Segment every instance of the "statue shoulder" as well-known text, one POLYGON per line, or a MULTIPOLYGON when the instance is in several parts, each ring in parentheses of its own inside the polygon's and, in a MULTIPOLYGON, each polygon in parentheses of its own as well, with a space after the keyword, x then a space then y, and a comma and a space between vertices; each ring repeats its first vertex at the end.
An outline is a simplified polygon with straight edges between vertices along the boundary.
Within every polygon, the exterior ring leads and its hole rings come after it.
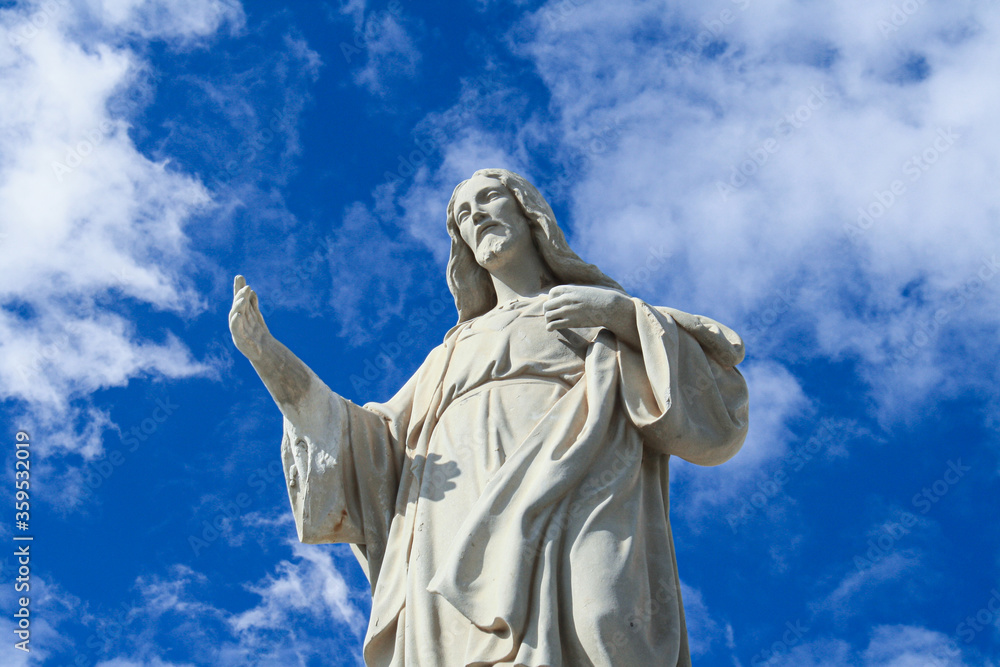
POLYGON ((713 319, 700 315, 688 313, 674 308, 650 306, 661 313, 669 316, 683 329, 690 334, 723 365, 734 366, 740 363, 745 357, 744 344, 741 337, 731 328, 713 319))

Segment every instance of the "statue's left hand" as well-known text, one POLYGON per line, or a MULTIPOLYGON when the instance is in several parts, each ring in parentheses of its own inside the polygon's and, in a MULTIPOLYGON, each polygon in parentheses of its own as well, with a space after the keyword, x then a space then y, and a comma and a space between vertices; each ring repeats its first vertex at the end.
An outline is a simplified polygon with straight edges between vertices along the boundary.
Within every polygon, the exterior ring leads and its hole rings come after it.
POLYGON ((635 308, 630 297, 619 291, 604 287, 573 285, 560 285, 551 289, 543 308, 546 321, 546 329, 552 331, 568 328, 602 327, 608 329, 621 341, 638 350, 641 344, 635 318, 635 308))
POLYGON ((567 328, 607 327, 614 331, 623 319, 634 320, 634 308, 628 296, 616 290, 602 287, 574 285, 560 285, 551 289, 543 308, 546 321, 546 329, 550 331, 567 328))

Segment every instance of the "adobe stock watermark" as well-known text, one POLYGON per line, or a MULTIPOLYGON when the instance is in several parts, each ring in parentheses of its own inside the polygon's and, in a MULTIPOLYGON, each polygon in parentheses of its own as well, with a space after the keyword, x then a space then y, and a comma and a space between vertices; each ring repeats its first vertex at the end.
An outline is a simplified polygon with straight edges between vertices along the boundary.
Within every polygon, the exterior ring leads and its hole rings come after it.
POLYGON ((805 626, 799 619, 794 622, 785 622, 785 629, 780 640, 773 642, 770 647, 763 649, 752 657, 750 663, 752 667, 757 667, 766 663, 772 659, 788 653, 794 647, 802 642, 804 636, 809 632, 810 628, 805 626))
MULTIPOLYGON (((739 16, 732 8, 726 7, 710 16, 701 18, 702 29, 693 38, 687 39, 682 43, 679 49, 671 51, 666 54, 666 68, 688 67, 697 60, 701 51, 714 42, 720 41, 730 25, 736 22, 739 16)), ((731 4, 735 6, 741 13, 751 6, 751 0, 730 0, 731 4)))
POLYGON ((105 119, 100 122, 98 126, 86 132, 83 139, 79 140, 76 144, 68 149, 62 161, 53 161, 51 167, 57 182, 62 183, 66 176, 74 171, 85 162, 88 157, 114 133, 118 125, 111 120, 105 119))
POLYGON ((887 39, 893 34, 897 32, 908 23, 911 18, 926 4, 927 0, 905 0, 899 4, 893 4, 888 18, 879 19, 877 26, 882 35, 883 39, 887 39))
POLYGON ((361 374, 351 374, 349 380, 357 395, 362 395, 391 368, 393 368, 397 359, 417 342, 418 338, 415 334, 420 334, 429 327, 434 318, 442 314, 450 307, 455 307, 451 291, 445 290, 424 305, 411 311, 404 325, 394 339, 379 344, 379 352, 364 360, 361 374))
POLYGON ((650 247, 643 261, 634 263, 632 270, 621 279, 620 283, 625 286, 632 285, 643 285, 648 283, 656 273, 662 270, 666 265, 672 254, 665 245, 659 245, 655 247, 650 247))
POLYGON ((196 557, 225 534, 230 525, 244 514, 272 483, 278 480, 285 484, 284 468, 280 460, 276 459, 250 473, 245 481, 249 491, 241 491, 234 498, 223 503, 210 520, 206 519, 201 522, 201 530, 198 534, 193 533, 188 536, 188 543, 196 557))
POLYGON ((805 101, 793 111, 785 114, 773 124, 773 134, 758 145, 746 151, 747 158, 732 168, 726 181, 716 181, 716 187, 723 202, 750 181, 782 148, 782 141, 786 140, 805 126, 827 103, 835 94, 824 84, 810 87, 805 101))
MULTIPOLYGON (((912 528, 919 522, 918 518, 913 512, 905 511, 899 515, 898 521, 889 520, 880 526, 875 536, 869 538, 867 542, 868 550, 863 554, 856 555, 853 560, 856 568, 859 572, 872 567, 890 554, 904 537, 912 532, 912 528)), ((927 514, 953 487, 959 483, 972 468, 962 464, 961 459, 948 460, 946 469, 939 479, 924 487, 911 498, 911 505, 922 514, 927 514)))
MULTIPOLYGON (((909 185, 902 179, 894 179, 885 190, 879 189, 874 191, 872 200, 866 205, 858 208, 858 215, 856 223, 845 223, 843 230, 846 237, 854 244, 858 244, 863 235, 873 227, 899 200, 908 191, 909 185)), ((901 170, 911 185, 917 183, 954 145, 961 136, 950 127, 937 129, 935 139, 919 153, 913 155, 902 163, 901 170)))
POLYGON ((755 310, 741 330, 741 336, 747 346, 751 345, 760 339, 762 335, 782 318, 788 312, 793 308, 794 295, 791 288, 786 287, 777 290, 764 301, 763 307, 755 310))
POLYGON ((994 253, 990 258, 983 258, 975 273, 964 280, 960 286, 946 293, 944 301, 931 316, 924 318, 917 322, 916 328, 900 346, 896 348, 889 366, 889 371, 894 374, 902 372, 911 367, 921 349, 926 347, 934 341, 942 328, 985 288, 1000 272, 1000 258, 994 253))
POLYGON ((121 437, 124 448, 111 450, 100 458, 89 461, 84 468, 84 482, 88 494, 95 492, 127 461, 129 455, 137 451, 141 445, 149 440, 159 429, 181 406, 171 401, 170 397, 162 397, 155 400, 155 406, 148 416, 127 430, 122 430, 121 437))
POLYGON ((14 28, 8 33, 8 41, 13 46, 21 46, 36 37, 43 28, 58 15, 60 11, 66 9, 70 4, 69 0, 47 0, 39 4, 34 12, 25 18, 14 28))
POLYGON ((769 475, 757 481, 753 491, 743 497, 738 508, 726 516, 726 520, 734 534, 769 505, 771 501, 779 495, 795 473, 799 472, 825 448, 832 444, 839 442, 834 421, 824 420, 802 446, 797 448, 783 458, 780 465, 769 475))
POLYGON ((954 637, 950 637, 944 646, 935 647, 934 655, 930 656, 930 662, 925 663, 926 667, 948 667, 955 664, 954 659, 962 657, 962 651, 959 645, 959 641, 967 645, 972 643, 980 633, 991 628, 1000 630, 1000 590, 994 588, 989 591, 990 597, 982 607, 962 620, 955 628, 954 637))
MULTIPOLYGON (((453 136, 448 130, 456 125, 460 125, 471 119, 478 110, 481 100, 475 96, 466 96, 452 110, 448 129, 438 126, 429 131, 428 136, 413 139, 414 149, 397 155, 397 165, 395 171, 385 171, 383 185, 392 184, 398 186, 414 176, 420 168, 427 164, 431 157, 442 152, 444 147, 451 143, 453 136)), ((497 86, 498 82, 492 73, 488 72, 475 78, 470 86, 471 90, 491 90, 497 86)))
POLYGON ((340 42, 339 47, 344 58, 348 64, 352 63, 352 58, 368 50, 377 36, 379 26, 384 25, 386 20, 390 19, 399 22, 402 16, 403 4, 398 0, 390 0, 386 8, 369 13, 363 22, 363 26, 354 30, 353 40, 349 43, 345 41, 340 42))
POLYGON ((283 132, 293 125, 283 110, 274 108, 269 115, 267 125, 261 129, 245 137, 237 147, 232 157, 226 161, 221 170, 215 172, 211 177, 212 184, 220 189, 225 188, 233 179, 246 170, 259 154, 283 132))
POLYGON ((589 132, 578 155, 568 161, 559 177, 547 183, 545 188, 547 196, 557 199, 565 198, 570 188, 579 181, 579 174, 589 168, 594 158, 606 153, 614 147, 621 134, 621 124, 617 118, 595 130, 589 132))
POLYGON ((966 644, 971 643, 979 633, 990 627, 1000 629, 1000 591, 994 587, 990 592, 991 596, 984 606, 974 613, 969 615, 956 627, 955 634, 966 644))
POLYGON ((130 604, 123 602, 107 618, 99 620, 95 631, 89 635, 85 641, 85 647, 91 651, 78 650, 72 663, 73 667, 91 667, 97 663, 92 655, 107 654, 124 636, 126 630, 142 607, 134 601, 130 604))

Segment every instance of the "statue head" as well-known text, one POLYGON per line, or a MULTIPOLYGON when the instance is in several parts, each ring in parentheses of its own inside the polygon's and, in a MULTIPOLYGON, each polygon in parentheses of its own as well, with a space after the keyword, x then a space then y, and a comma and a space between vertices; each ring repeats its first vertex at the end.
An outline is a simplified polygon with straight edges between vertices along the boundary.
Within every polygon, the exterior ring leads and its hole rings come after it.
MULTIPOLYGON (((519 174, 503 169, 484 169, 474 172, 473 177, 484 177, 496 180, 512 194, 522 214, 527 222, 534 248, 553 276, 556 284, 582 284, 608 287, 623 291, 619 285, 593 265, 585 262, 570 249, 550 207, 536 188, 519 174)), ((447 282, 456 304, 460 322, 479 316, 493 308, 498 300, 488 270, 480 265, 473 250, 461 234, 455 211, 456 196, 468 180, 458 183, 447 206, 447 228, 451 241, 451 250, 447 270, 447 282)))

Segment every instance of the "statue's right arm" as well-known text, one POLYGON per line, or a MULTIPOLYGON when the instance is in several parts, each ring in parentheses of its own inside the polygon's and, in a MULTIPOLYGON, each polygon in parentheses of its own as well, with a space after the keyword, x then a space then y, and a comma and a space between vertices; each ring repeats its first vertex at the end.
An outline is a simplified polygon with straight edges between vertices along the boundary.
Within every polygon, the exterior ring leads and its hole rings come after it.
POLYGON ((303 401, 313 383, 321 382, 311 369, 270 333, 261 314, 256 293, 247 285, 243 276, 237 275, 234 282, 234 300, 229 316, 229 324, 233 340, 236 346, 250 361, 284 416, 293 422, 301 422, 303 401))
POLYGON ((366 558, 375 558, 374 573, 384 550, 393 518, 404 454, 399 442, 411 401, 413 382, 409 382, 393 400, 370 409, 358 406, 331 391, 301 360, 271 335, 261 315, 256 293, 247 286, 242 276, 237 276, 234 285, 234 299, 229 321, 234 343, 252 364, 284 416, 281 455, 296 528, 300 541, 311 543, 345 542, 365 546, 366 558))

